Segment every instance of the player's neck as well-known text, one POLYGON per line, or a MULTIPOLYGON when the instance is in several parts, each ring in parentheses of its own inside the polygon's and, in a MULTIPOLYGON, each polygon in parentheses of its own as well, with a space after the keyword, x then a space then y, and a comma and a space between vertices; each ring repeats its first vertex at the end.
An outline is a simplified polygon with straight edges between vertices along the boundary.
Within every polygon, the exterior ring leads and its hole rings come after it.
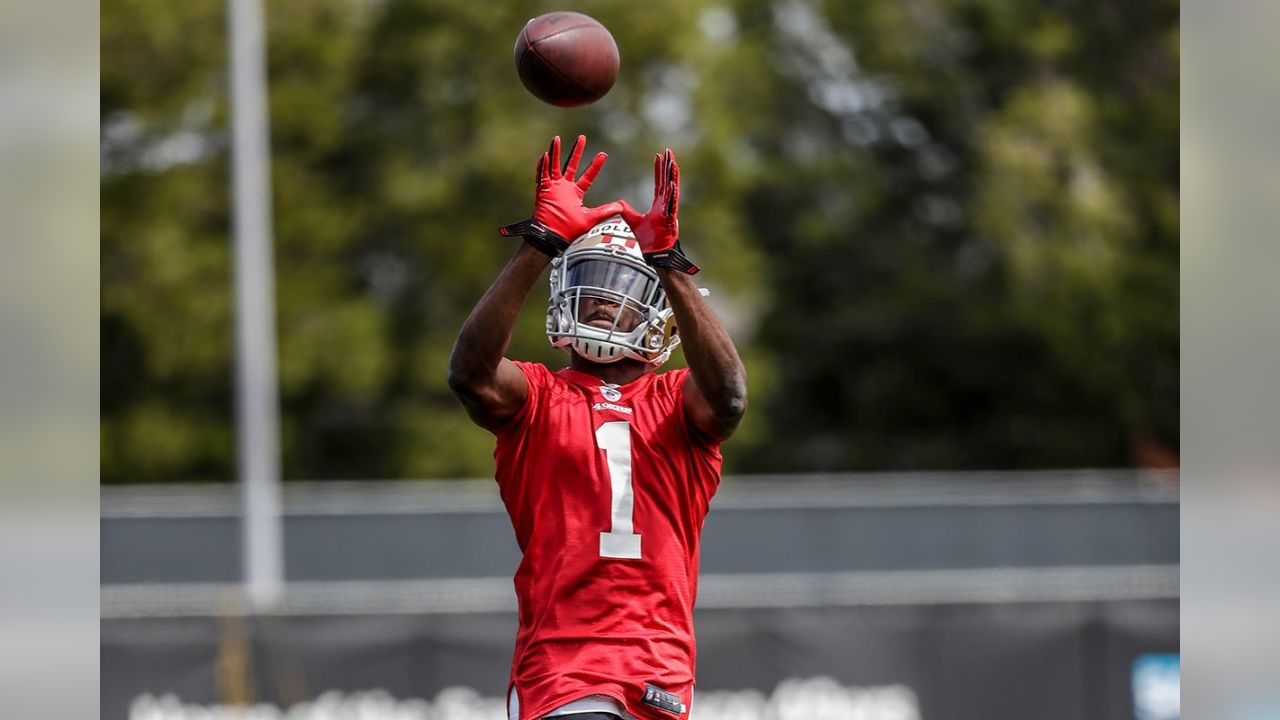
POLYGON ((591 375, 600 379, 604 382, 619 385, 625 385, 643 376, 648 370, 646 364, 629 358, 625 358, 615 362, 606 364, 592 362, 571 351, 570 356, 570 368, 576 371, 591 375))

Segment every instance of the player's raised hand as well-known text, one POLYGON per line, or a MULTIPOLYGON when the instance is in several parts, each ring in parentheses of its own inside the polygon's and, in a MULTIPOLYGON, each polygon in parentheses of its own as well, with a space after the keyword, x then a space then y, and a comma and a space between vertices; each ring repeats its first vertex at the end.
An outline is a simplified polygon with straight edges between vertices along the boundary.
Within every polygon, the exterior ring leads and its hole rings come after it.
POLYGON ((672 268, 691 275, 697 273, 699 269, 684 256, 680 248, 678 215, 679 205, 679 168, 673 151, 669 148, 655 156, 654 171, 654 195, 649 211, 643 214, 624 200, 620 201, 622 216, 635 233, 639 246, 647 261, 651 266, 672 268))
POLYGON ((603 152, 597 153, 580 177, 575 177, 587 141, 584 135, 579 135, 566 163, 561 167, 561 137, 554 137, 547 152, 543 153, 537 164, 534 210, 531 220, 507 226, 500 229, 502 235, 521 235, 549 255, 556 256, 574 240, 602 221, 621 212, 621 203, 616 201, 597 207, 586 207, 583 201, 584 195, 605 163, 608 155, 603 152))
POLYGON ((647 254, 668 250, 675 246, 678 238, 679 168, 672 150, 668 147, 665 152, 655 155, 654 170, 654 195, 649 212, 642 214, 626 201, 622 200, 622 216, 635 234, 642 252, 647 254))

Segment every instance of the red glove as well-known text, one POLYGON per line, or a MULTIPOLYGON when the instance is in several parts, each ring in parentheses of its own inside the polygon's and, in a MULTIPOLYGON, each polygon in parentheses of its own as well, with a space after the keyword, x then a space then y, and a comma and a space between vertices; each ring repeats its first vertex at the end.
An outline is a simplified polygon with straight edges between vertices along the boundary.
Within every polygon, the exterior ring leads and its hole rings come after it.
POLYGON ((699 268, 688 260, 681 251, 678 238, 679 170, 673 151, 668 147, 665 152, 655 156, 654 175, 654 197, 648 213, 642 214, 624 200, 620 202, 622 206, 621 214, 634 233, 647 262, 654 267, 672 268, 691 275, 698 272, 699 268))
POLYGON ((500 228, 500 233, 505 236, 519 235, 543 252, 553 257, 558 256, 574 240, 602 221, 621 212, 623 206, 617 201, 595 208, 585 207, 583 197, 606 161, 607 155, 603 151, 597 154, 579 179, 574 179, 586 142, 585 136, 579 135, 567 163, 561 172, 560 163, 561 137, 553 137, 549 150, 541 156, 537 165, 534 211, 531 219, 500 228))

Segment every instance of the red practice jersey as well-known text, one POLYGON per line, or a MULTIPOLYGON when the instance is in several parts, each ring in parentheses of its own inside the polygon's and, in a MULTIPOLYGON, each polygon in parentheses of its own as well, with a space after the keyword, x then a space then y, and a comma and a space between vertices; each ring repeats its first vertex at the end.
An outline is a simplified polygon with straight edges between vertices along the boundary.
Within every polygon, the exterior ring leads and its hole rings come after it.
POLYGON ((590 375, 567 368, 554 373, 539 363, 516 362, 528 380, 528 399, 517 415, 496 431, 496 478, 523 557, 514 579, 520 617, 511 677, 519 702, 521 720, 531 720, 577 699, 593 695, 613 696, 638 718, 658 720, 688 717, 694 681, 695 643, 692 620, 698 572, 699 538, 709 503, 719 484, 721 461, 718 443, 702 439, 687 423, 683 408, 683 387, 688 370, 646 374, 627 385, 613 387, 590 375), (679 696, 684 712, 661 708, 651 687, 679 696))

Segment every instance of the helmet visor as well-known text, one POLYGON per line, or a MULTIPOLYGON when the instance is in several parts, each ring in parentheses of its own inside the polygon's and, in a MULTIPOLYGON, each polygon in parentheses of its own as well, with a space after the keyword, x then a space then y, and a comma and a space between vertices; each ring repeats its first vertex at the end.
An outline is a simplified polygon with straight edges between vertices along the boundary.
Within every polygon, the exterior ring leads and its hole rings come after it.
POLYGON ((633 265, 605 259, 585 258, 566 267, 565 290, 576 288, 608 291, 643 306, 651 303, 653 294, 657 287, 657 282, 654 276, 633 265))

